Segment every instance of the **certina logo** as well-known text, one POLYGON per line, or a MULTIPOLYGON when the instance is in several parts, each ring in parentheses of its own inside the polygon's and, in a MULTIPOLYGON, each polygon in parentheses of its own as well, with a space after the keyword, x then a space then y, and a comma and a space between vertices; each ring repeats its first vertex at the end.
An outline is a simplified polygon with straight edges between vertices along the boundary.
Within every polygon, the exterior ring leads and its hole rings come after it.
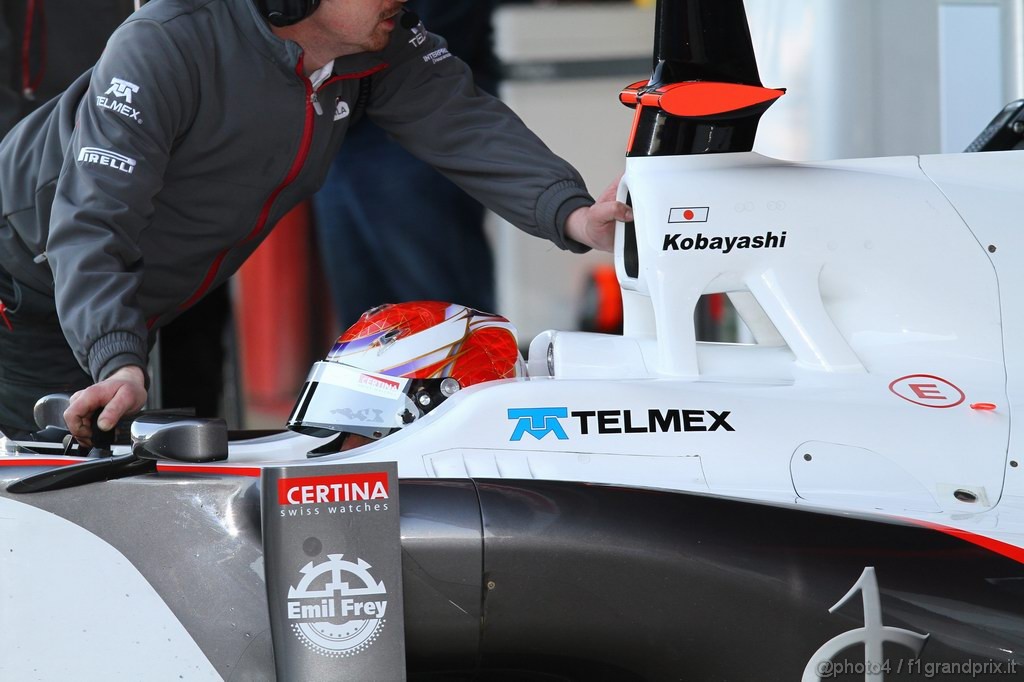
POLYGON ((333 503, 366 500, 389 499, 388 479, 385 471, 372 473, 302 478, 283 478, 278 481, 279 503, 283 505, 333 503))
POLYGON ((399 382, 379 377, 362 374, 358 380, 359 384, 373 389, 382 390, 388 392, 392 392, 400 390, 401 386, 399 382))
POLYGON ((110 167, 121 172, 128 174, 132 174, 137 163, 135 159, 104 149, 89 147, 83 147, 80 152, 77 160, 81 163, 85 163, 96 164, 110 167))
POLYGON ((310 516, 325 514, 339 514, 388 511, 389 485, 387 472, 367 473, 299 478, 283 478, 278 481, 278 502, 281 506, 280 517, 310 516))
POLYGON ((353 656, 368 648, 377 639, 384 624, 388 603, 384 581, 377 582, 370 573, 371 565, 360 558, 354 562, 345 560, 343 554, 329 554, 327 561, 317 564, 310 562, 301 569, 302 577, 296 585, 289 587, 286 609, 287 618, 296 637, 310 650, 322 656, 333 658, 353 656))
POLYGON ((119 78, 112 78, 110 87, 105 92, 105 94, 113 94, 115 97, 126 100, 128 104, 132 104, 132 95, 140 90, 140 86, 119 78))
POLYGON ((133 93, 139 92, 140 87, 123 79, 113 78, 109 87, 104 94, 96 97, 96 103, 97 107, 111 111, 142 124, 141 111, 131 106, 133 93), (113 95, 112 98, 105 95, 113 95))
POLYGON ((727 254, 734 250, 751 249, 764 249, 785 248, 787 232, 783 230, 779 236, 770 231, 764 235, 750 236, 708 237, 698 232, 696 236, 686 236, 682 234, 665 234, 663 244, 663 251, 717 250, 727 254))
POLYGON ((808 662, 801 678, 801 682, 817 682, 850 674, 864 674, 864 680, 883 680, 885 673, 901 674, 905 665, 907 672, 920 672, 918 658, 929 636, 883 624, 879 589, 874 567, 866 567, 854 585, 828 612, 833 613, 851 599, 858 591, 862 593, 864 627, 842 633, 823 644, 814 654, 808 662), (856 644, 863 644, 866 652, 864 663, 853 663, 849 661, 833 662, 833 658, 843 650, 856 644), (914 652, 915 659, 898 659, 894 662, 883 658, 883 649, 888 641, 901 645, 914 652))
POLYGON ((663 410, 651 409, 645 411, 623 410, 589 410, 571 411, 562 407, 508 409, 507 418, 517 422, 509 441, 520 441, 527 434, 539 441, 551 433, 559 440, 569 440, 561 419, 572 419, 568 423, 577 425, 580 435, 634 434, 647 433, 736 431, 728 421, 731 411, 676 409, 663 410))

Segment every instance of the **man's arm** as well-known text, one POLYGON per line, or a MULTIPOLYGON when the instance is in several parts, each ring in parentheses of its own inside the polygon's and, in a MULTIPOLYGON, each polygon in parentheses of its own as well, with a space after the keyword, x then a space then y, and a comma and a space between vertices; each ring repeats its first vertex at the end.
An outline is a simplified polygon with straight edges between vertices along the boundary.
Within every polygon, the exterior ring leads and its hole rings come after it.
POLYGON ((410 31, 398 28, 385 54, 390 66, 374 77, 367 114, 413 154, 432 165, 476 199, 525 232, 548 239, 561 248, 577 252, 608 246, 609 217, 623 219, 627 207, 604 194, 596 214, 589 208, 594 202, 577 170, 555 154, 502 102, 478 90, 466 65, 449 54, 444 39, 424 31, 422 25, 410 31))
POLYGON ((114 33, 105 52, 93 72, 89 88, 77 110, 77 124, 71 137, 52 206, 47 258, 54 276, 55 296, 62 329, 78 360, 97 383, 78 394, 65 416, 74 436, 89 440, 89 414, 104 406, 99 428, 111 427, 123 414, 141 408, 146 398, 144 371, 148 354, 148 328, 136 297, 145 270, 138 239, 154 213, 154 198, 161 188, 173 141, 187 124, 186 108, 193 100, 189 67, 160 24, 147 20, 129 21, 114 33))

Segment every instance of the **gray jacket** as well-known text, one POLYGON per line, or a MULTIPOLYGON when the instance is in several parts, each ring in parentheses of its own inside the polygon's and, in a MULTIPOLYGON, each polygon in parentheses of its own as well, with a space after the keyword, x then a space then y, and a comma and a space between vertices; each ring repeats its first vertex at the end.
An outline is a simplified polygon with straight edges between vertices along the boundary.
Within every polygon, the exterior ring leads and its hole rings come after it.
POLYGON ((592 202, 578 173, 544 146, 504 104, 476 90, 465 64, 450 56, 443 41, 420 27, 396 29, 385 51, 337 58, 332 77, 315 90, 303 73, 301 48, 274 36, 250 0, 163 0, 145 5, 114 33, 99 63, 58 98, 27 117, 0 143, 0 265, 22 284, 53 296, 64 333, 83 367, 98 381, 126 364, 146 365, 148 331, 165 324, 235 272, 285 213, 319 187, 351 121, 364 78, 370 80, 366 114, 410 150, 510 222, 565 249, 586 250, 561 233, 568 213, 592 202))

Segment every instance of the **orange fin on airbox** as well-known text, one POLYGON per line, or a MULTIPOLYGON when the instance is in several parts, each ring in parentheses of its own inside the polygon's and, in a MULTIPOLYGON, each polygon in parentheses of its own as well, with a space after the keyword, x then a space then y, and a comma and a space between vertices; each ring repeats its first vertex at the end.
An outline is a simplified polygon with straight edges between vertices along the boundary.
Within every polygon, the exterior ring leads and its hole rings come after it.
MULTIPOLYGON (((666 115, 677 120, 716 121, 716 126, 724 128, 728 120, 742 121, 746 118, 747 141, 752 148, 753 132, 760 116, 771 104, 785 93, 786 89, 771 89, 755 85, 702 81, 686 81, 658 86, 639 80, 620 91, 619 101, 636 110, 627 148, 627 155, 633 155, 639 130, 643 127, 647 133, 652 132, 650 113, 655 111, 659 115, 666 115)), ((638 155, 652 155, 648 148, 638 155)), ((728 135, 738 140, 742 135, 728 135)))
POLYGON ((621 91, 619 97, 620 102, 630 108, 635 108, 639 102, 640 95, 644 88, 649 87, 649 81, 645 80, 636 82, 628 86, 621 91))
POLYGON ((643 106, 656 106, 670 115, 691 118, 720 115, 775 101, 785 93, 785 89, 771 89, 741 84, 710 82, 685 82, 668 85, 651 92, 645 93, 640 98, 643 106))
POLYGON ((774 101, 786 93, 785 89, 772 89, 744 84, 697 81, 675 83, 645 90, 648 84, 641 81, 626 87, 620 94, 619 98, 622 103, 631 107, 639 105, 658 109, 672 116, 688 118, 699 118, 727 114, 774 101))

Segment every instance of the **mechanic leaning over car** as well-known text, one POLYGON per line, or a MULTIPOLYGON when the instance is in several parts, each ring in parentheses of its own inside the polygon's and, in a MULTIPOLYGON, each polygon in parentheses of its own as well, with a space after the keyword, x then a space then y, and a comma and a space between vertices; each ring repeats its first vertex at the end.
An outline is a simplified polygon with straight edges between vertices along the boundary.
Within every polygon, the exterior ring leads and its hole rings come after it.
POLYGON ((91 415, 101 407, 98 428, 109 431, 121 416, 141 409, 147 398, 146 366, 151 332, 170 321, 237 270, 281 216, 319 187, 352 119, 364 113, 407 148, 520 229, 574 252, 612 248, 615 220, 629 220, 629 208, 614 200, 614 184, 594 203, 577 171, 550 151, 503 103, 475 89, 470 71, 413 17, 403 15, 402 0, 163 0, 146 4, 115 31, 98 63, 59 96, 23 120, 0 144, 0 424, 31 431, 31 407, 38 397, 56 391, 75 391, 64 417, 74 437, 91 442, 91 415), (24 358, 47 357, 47 370, 25 375, 24 358))

